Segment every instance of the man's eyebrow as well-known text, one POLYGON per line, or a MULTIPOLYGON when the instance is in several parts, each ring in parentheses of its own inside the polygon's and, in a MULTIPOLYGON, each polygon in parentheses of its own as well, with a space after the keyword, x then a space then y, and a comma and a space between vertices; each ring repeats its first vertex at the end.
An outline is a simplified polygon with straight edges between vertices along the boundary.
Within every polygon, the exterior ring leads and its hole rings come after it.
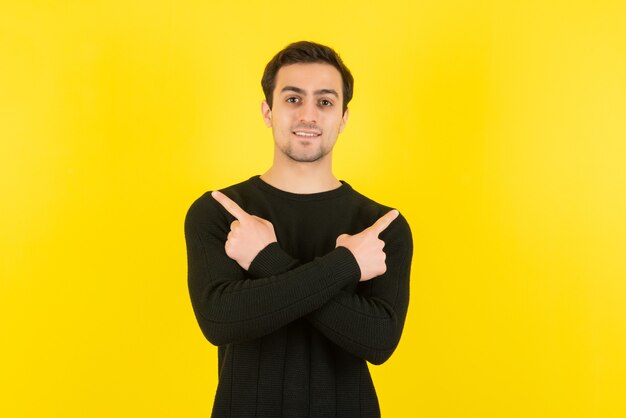
MULTIPOLYGON (((294 86, 286 86, 281 89, 281 92, 285 92, 289 91, 297 93, 302 95, 306 95, 306 91, 298 87, 294 86)), ((336 90, 332 89, 321 89, 316 91, 315 90, 314 95, 321 95, 328 94, 333 95, 337 98, 339 98, 339 96, 336 90)))
POLYGON ((314 92, 316 96, 317 95, 323 95, 328 94, 333 95, 338 99, 339 97, 337 91, 333 89, 322 89, 314 92))
POLYGON ((286 86, 281 89, 281 92, 291 91, 300 94, 305 95, 306 93, 303 89, 293 86, 286 86))

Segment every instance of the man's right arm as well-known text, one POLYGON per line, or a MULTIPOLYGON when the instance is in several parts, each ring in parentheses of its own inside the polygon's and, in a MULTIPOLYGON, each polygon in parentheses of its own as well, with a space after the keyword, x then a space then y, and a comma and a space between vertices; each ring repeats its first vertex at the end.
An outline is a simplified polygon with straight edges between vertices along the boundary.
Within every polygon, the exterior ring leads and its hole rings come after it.
MULTIPOLYGON (((266 335, 312 312, 322 306, 348 284, 358 282, 361 272, 355 258, 347 248, 339 247, 324 256, 304 265, 297 266, 297 260, 280 260, 290 268, 281 273, 256 278, 251 274, 247 274, 243 268, 226 254, 224 246, 233 220, 208 193, 196 201, 189 210, 185 222, 185 232, 188 260, 188 282, 191 299, 196 317, 205 336, 213 344, 220 345, 253 339, 266 335)), ((270 244, 264 253, 264 258, 284 253, 278 251, 273 253, 271 247, 278 244, 270 244)), ((262 266, 255 266, 254 261, 250 267, 260 271, 262 266)))

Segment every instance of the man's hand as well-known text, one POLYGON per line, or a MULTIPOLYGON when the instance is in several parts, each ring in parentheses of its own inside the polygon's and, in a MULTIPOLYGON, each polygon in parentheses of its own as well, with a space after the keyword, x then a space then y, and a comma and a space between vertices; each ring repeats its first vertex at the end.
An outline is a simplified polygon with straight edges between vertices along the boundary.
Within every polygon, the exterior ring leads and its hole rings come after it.
POLYGON ((236 220, 231 223, 231 229, 228 235, 225 245, 225 253, 247 271, 251 263, 261 250, 271 243, 277 241, 272 223, 264 219, 247 213, 238 205, 224 194, 218 191, 214 191, 211 196, 220 203, 236 220))
POLYGON ((353 254, 361 270, 361 276, 360 281, 366 281, 383 274, 386 272, 385 254, 383 250, 384 246, 384 242, 377 237, 385 230, 400 213, 396 210, 391 210, 380 218, 371 226, 356 235, 343 234, 338 237, 336 243, 336 247, 343 246, 349 249, 353 254))

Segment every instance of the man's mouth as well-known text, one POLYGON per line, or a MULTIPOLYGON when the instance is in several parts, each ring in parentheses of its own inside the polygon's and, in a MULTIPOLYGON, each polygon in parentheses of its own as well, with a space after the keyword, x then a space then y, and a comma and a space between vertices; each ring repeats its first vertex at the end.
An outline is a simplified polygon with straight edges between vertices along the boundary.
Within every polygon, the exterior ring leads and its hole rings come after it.
POLYGON ((300 137, 311 138, 317 137, 321 135, 321 133, 320 132, 312 131, 306 131, 299 130, 291 132, 295 135, 300 137))

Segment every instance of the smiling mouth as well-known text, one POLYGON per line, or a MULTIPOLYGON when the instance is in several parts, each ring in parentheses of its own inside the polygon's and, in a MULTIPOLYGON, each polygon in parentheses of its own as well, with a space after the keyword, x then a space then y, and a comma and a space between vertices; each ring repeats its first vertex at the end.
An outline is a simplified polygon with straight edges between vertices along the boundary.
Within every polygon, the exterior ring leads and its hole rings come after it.
POLYGON ((313 138, 317 137, 321 135, 321 133, 317 132, 297 131, 293 131, 292 133, 296 136, 306 138, 313 138))

